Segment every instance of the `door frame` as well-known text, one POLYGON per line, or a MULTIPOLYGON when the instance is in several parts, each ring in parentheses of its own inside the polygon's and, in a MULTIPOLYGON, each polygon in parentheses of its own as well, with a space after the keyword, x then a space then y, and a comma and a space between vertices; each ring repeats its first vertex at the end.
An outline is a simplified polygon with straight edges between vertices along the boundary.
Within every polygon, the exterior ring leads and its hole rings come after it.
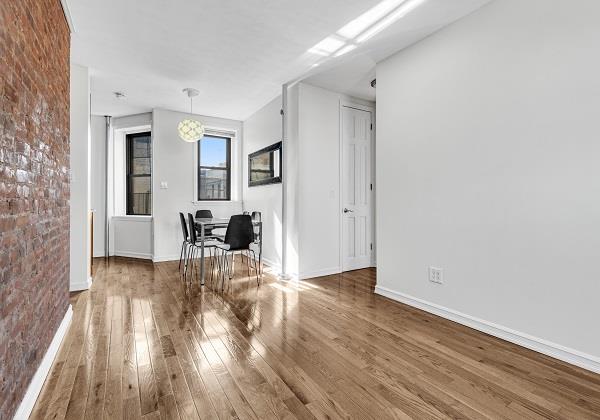
POLYGON ((343 108, 346 107, 368 112, 370 112, 372 128, 371 133, 370 156, 370 176, 372 186, 370 208, 371 242, 373 246, 370 257, 370 267, 376 267, 376 251, 375 236, 376 228, 375 219, 376 191, 375 166, 376 162, 375 157, 375 141, 376 137, 375 112, 375 107, 361 103, 348 99, 341 99, 339 103, 339 137, 338 141, 339 157, 339 183, 338 187, 339 195, 338 199, 339 249, 339 267, 340 272, 344 272, 343 259, 343 249, 344 245, 343 238, 343 167, 343 108))

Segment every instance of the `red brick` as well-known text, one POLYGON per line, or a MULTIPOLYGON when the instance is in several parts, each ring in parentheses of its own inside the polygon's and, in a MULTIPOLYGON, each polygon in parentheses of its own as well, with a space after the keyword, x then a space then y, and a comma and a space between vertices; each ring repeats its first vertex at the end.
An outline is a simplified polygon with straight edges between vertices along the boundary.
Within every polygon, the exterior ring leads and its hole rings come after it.
POLYGON ((0 419, 12 418, 68 306, 69 262, 69 141, 69 58, 70 36, 59 0, 0 0, 0 419))

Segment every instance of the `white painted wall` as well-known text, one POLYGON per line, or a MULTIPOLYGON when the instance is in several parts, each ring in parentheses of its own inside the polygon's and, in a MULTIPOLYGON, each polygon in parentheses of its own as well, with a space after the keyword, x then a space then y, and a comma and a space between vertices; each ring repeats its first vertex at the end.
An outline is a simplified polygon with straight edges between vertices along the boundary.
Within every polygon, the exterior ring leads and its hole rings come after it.
POLYGON ((307 84, 299 84, 299 133, 300 139, 299 162, 300 179, 299 186, 300 278, 307 278, 340 272, 340 215, 339 210, 340 188, 340 149, 339 145, 340 127, 340 94, 307 84))
POLYGON ((90 171, 90 206, 94 213, 93 248, 93 257, 102 257, 105 253, 105 168, 106 140, 106 122, 104 116, 97 116, 93 115, 91 118, 91 148, 90 171))
POLYGON ((110 219, 109 228, 109 251, 111 255, 145 259, 152 259, 153 253, 153 241, 152 237, 153 231, 152 216, 134 216, 126 215, 126 149, 125 138, 126 134, 144 131, 152 131, 152 112, 115 118, 111 119, 111 134, 109 153, 109 215, 110 219))
POLYGON ((241 164, 242 152, 242 122, 238 121, 197 115, 195 117, 208 128, 218 129, 236 132, 236 136, 232 141, 232 202, 197 202, 193 184, 196 176, 195 165, 196 144, 183 142, 177 135, 177 124, 189 114, 159 109, 154 109, 153 114, 153 187, 154 261, 177 260, 179 257, 182 238, 178 212, 193 213, 199 209, 210 209, 215 217, 225 217, 242 212, 241 164), (161 182, 167 182, 168 189, 160 189, 161 182))
POLYGON ((600 37, 600 3, 593 0, 559 2, 506 0, 493 2, 466 18, 377 65, 378 291, 396 298, 437 305, 441 311, 516 334, 527 344, 546 350, 553 348, 573 355, 575 364, 595 363, 600 370, 600 335, 598 331, 600 284, 596 267, 600 250, 600 145, 598 141, 598 111, 600 107, 600 60, 596 51, 600 37), (444 268, 444 285, 437 285, 427 281, 427 266, 444 268))
POLYGON ((308 278, 341 272, 340 253, 340 109, 342 102, 351 102, 374 107, 374 103, 354 98, 305 83, 299 83, 298 88, 297 122, 298 152, 298 178, 297 187, 298 191, 297 204, 298 218, 299 278, 308 278))
POLYGON ((89 172, 90 162, 90 129, 89 72, 87 67, 72 64, 70 71, 70 165, 71 169, 70 196, 70 287, 71 291, 88 289, 91 283, 90 260, 90 230, 89 226, 90 180, 89 172))
POLYGON ((111 219, 111 230, 113 234, 113 246, 111 254, 112 255, 144 259, 152 259, 153 255, 153 244, 152 233, 153 229, 152 222, 152 217, 146 216, 113 216, 111 219))
POLYGON ((263 259, 278 273, 281 267, 282 229, 281 207, 282 193, 282 184, 276 184, 248 187, 248 155, 265 147, 281 141, 281 134, 282 124, 280 112, 281 108, 281 96, 280 95, 243 122, 244 137, 243 141, 242 178, 243 203, 244 209, 250 212, 259 210, 262 214, 263 226, 263 259))

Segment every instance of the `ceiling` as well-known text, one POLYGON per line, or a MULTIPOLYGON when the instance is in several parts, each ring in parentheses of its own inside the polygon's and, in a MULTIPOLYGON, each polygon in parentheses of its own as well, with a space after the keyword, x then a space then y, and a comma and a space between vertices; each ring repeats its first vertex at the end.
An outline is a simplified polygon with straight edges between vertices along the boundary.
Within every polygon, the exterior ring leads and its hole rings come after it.
POLYGON ((382 0, 226 0, 146 0, 142 3, 134 0, 68 0, 75 31, 72 37, 72 61, 91 68, 92 114, 117 116, 150 111, 156 107, 189 112, 189 101, 181 91, 185 87, 197 88, 201 93, 194 101, 194 113, 243 120, 279 94, 283 83, 306 75, 311 83, 372 100, 374 93, 368 84, 373 77, 376 62, 421 39, 443 26, 473 11, 489 0, 430 0, 348 54, 337 58, 324 59, 307 53, 309 49, 356 17, 378 4, 382 0), (118 91, 126 94, 119 100, 113 94, 118 91), (320 59, 318 67, 312 67, 320 59))

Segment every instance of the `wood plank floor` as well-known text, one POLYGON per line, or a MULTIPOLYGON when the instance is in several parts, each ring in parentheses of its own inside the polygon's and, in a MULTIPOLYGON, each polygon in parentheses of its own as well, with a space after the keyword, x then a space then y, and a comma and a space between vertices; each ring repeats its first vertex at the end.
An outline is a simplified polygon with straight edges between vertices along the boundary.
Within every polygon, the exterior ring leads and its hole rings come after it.
POLYGON ((176 262, 154 264, 135 260, 114 258, 107 261, 96 259, 92 290, 77 295, 73 320, 32 414, 32 419, 285 419, 483 418, 506 419, 577 419, 600 418, 600 376, 588 372, 373 294, 376 273, 369 269, 305 281, 298 284, 283 283, 266 274, 260 287, 238 264, 238 274, 223 293, 183 286, 176 262))

